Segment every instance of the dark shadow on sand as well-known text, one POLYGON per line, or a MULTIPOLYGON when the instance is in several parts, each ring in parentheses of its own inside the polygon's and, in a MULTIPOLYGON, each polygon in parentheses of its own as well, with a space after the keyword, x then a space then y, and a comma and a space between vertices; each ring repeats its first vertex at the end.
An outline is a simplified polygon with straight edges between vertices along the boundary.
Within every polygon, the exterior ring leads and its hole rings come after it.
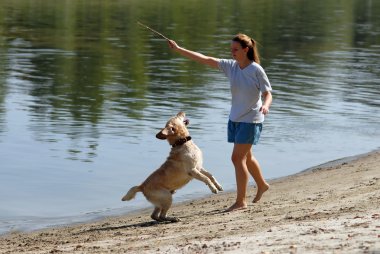
POLYGON ((141 227, 142 228, 155 226, 161 224, 165 224, 176 223, 174 222, 167 221, 163 222, 154 221, 150 221, 148 222, 144 222, 126 225, 119 226, 101 227, 95 227, 88 230, 85 230, 78 233, 79 234, 87 233, 92 232, 106 231, 110 231, 124 229, 133 228, 137 228, 141 227))
MULTIPOLYGON (((94 232, 105 231, 109 231, 125 229, 132 228, 140 228, 151 227, 164 224, 178 223, 176 222, 166 221, 162 222, 154 221, 150 221, 146 222, 136 223, 132 224, 119 226, 113 226, 103 227, 101 226, 82 231, 77 234, 80 234, 94 232)), ((207 212, 203 212, 186 216, 181 216, 181 218, 191 218, 191 217, 195 218, 200 217, 206 215, 212 216, 213 215, 221 214, 225 213, 225 209, 216 209, 207 212)))

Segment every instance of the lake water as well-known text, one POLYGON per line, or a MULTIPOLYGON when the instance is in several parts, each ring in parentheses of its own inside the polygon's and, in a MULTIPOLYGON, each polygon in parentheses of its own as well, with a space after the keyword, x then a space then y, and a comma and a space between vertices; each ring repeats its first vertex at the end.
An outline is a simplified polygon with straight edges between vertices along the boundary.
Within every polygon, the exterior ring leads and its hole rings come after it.
MULTIPOLYGON (((93 219, 99 217, 125 213, 150 205, 140 193, 134 201, 124 203, 119 200, 131 186, 138 184, 165 160, 170 149, 166 141, 156 140, 155 135, 171 116, 183 109, 190 120, 189 130, 196 144, 203 150, 205 166, 227 190, 235 190, 234 170, 230 158, 232 147, 226 140, 226 127, 230 104, 230 94, 228 81, 221 72, 191 62, 170 51, 164 41, 136 24, 138 20, 155 28, 185 47, 216 57, 229 58, 230 38, 240 31, 254 37, 260 44, 262 63, 272 84, 274 100, 270 115, 266 119, 260 144, 252 150, 262 165, 264 176, 269 179, 288 175, 331 160, 379 149, 380 132, 380 1, 363 0, 351 1, 284 1, 278 0, 244 1, 167 1, 110 1, 90 0, 36 1, 15 0, 0 2, 0 233, 16 230, 27 230, 93 219)), ((175 203, 209 194, 209 189, 202 183, 193 181, 175 194, 175 203)))

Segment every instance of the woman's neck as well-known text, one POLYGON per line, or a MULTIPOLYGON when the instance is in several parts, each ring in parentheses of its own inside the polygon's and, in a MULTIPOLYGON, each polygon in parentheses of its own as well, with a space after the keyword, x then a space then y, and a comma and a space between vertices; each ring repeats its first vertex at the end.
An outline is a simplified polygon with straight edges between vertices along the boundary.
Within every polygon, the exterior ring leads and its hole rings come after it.
POLYGON ((248 66, 253 62, 247 58, 241 61, 238 61, 239 67, 242 69, 246 68, 248 66))

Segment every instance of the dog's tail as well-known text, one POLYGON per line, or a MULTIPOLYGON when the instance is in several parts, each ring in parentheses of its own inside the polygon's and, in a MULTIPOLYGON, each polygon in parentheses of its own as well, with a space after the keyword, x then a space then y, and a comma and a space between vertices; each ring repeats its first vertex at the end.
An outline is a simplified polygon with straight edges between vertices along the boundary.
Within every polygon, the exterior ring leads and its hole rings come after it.
POLYGON ((131 188, 128 192, 122 199, 122 201, 127 201, 133 199, 135 197, 136 193, 142 191, 141 186, 135 186, 131 188))

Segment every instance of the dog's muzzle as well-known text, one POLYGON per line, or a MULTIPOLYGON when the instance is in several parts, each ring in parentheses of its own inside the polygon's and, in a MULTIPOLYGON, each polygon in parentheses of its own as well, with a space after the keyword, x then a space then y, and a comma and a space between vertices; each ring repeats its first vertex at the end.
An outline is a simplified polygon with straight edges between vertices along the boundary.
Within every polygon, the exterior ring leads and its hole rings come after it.
POLYGON ((165 135, 161 132, 160 132, 156 134, 156 138, 158 139, 165 140, 167 138, 166 135, 165 135))

